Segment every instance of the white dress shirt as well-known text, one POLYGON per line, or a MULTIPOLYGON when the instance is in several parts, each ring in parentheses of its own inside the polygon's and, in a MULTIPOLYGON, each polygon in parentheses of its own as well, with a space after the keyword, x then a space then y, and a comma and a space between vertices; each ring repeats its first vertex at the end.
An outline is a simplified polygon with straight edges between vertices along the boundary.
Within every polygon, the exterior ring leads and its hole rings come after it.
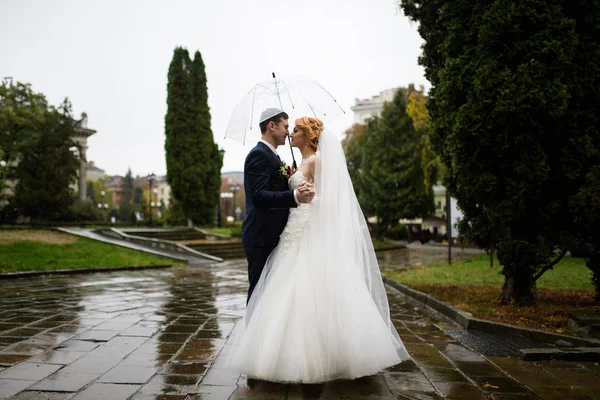
MULTIPOLYGON (((280 158, 275 148, 268 142, 262 139, 259 140, 259 141, 266 145, 273 153, 277 158, 280 158)), ((296 189, 293 191, 294 199, 297 205, 300 205, 300 203, 297 196, 297 189, 296 189)))

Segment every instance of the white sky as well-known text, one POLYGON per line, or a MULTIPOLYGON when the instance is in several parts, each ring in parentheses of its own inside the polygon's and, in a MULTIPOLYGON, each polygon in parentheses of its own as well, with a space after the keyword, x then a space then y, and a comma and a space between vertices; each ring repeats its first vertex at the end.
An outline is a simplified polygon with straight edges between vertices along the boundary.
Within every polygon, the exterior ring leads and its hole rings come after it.
MULTIPOLYGON (((88 127, 98 132, 89 139, 88 159, 110 174, 124 175, 129 166, 135 175, 165 174, 164 139, 164 124, 168 67, 176 46, 185 46, 192 57, 196 50, 201 51, 206 67, 213 133, 216 141, 226 152, 222 172, 242 171, 245 155, 260 137, 248 138, 246 146, 223 137, 231 112, 253 84, 270 78, 273 71, 279 76, 304 75, 313 78, 330 91, 347 112, 328 125, 340 134, 353 123, 354 117, 350 109, 356 98, 370 97, 385 89, 412 84, 429 86, 417 61, 422 41, 416 30, 417 26, 405 17, 394 0, 163 0, 101 0, 0 0, 0 78, 11 76, 16 81, 31 83, 34 91, 44 93, 51 104, 57 105, 66 97, 70 98, 77 118, 84 110, 88 115, 88 127)), ((288 150, 280 146, 279 151, 285 161, 291 161, 288 150)))

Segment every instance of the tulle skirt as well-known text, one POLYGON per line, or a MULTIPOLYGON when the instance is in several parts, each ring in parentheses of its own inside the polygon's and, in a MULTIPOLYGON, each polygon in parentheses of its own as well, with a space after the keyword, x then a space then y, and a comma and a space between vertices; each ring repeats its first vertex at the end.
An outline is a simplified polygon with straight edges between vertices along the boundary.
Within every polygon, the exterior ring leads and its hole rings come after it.
POLYGON ((390 320, 382 316, 362 277, 352 265, 331 262, 331 257, 321 257, 311 251, 314 247, 307 229, 308 210, 300 208, 291 213, 290 220, 278 246, 269 257, 259 281, 249 302, 244 320, 238 323, 233 333, 233 345, 228 358, 228 366, 237 369, 251 378, 276 382, 316 383, 337 379, 351 379, 374 374, 407 358, 407 353, 390 320))

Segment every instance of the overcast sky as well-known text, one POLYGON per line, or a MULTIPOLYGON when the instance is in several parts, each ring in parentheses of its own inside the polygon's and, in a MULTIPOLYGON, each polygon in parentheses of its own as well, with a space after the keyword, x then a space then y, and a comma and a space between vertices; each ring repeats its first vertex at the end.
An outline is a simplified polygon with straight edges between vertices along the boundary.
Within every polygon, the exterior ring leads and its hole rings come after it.
MULTIPOLYGON (((350 109, 356 98, 370 97, 385 89, 413 83, 430 87, 417 63, 422 42, 413 23, 400 11, 396 0, 163 0, 101 0, 0 0, 0 78, 11 76, 16 81, 31 83, 34 91, 44 93, 51 104, 58 105, 66 96, 71 100, 76 117, 85 111, 88 115, 88 127, 98 132, 89 139, 88 159, 110 174, 124 175, 129 166, 134 175, 165 174, 164 137, 167 74, 174 47, 185 46, 192 56, 196 50, 201 51, 206 67, 213 133, 216 141, 226 152, 222 171, 242 171, 245 155, 260 137, 249 138, 245 145, 223 137, 231 112, 252 85, 269 78, 274 70, 278 76, 303 75, 311 77, 329 90, 347 112, 328 125, 339 134, 353 123, 354 117, 350 109)), ((289 150, 280 147, 279 152, 285 160, 290 161, 289 150)))

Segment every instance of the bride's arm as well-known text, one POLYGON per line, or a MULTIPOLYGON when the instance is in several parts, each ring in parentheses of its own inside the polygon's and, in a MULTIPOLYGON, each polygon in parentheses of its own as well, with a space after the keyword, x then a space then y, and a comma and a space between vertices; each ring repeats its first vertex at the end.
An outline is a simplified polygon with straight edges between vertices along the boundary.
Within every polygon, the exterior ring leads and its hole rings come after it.
POLYGON ((319 157, 320 156, 315 156, 310 159, 308 163, 310 176, 310 179, 314 184, 316 165, 320 162, 319 157))

